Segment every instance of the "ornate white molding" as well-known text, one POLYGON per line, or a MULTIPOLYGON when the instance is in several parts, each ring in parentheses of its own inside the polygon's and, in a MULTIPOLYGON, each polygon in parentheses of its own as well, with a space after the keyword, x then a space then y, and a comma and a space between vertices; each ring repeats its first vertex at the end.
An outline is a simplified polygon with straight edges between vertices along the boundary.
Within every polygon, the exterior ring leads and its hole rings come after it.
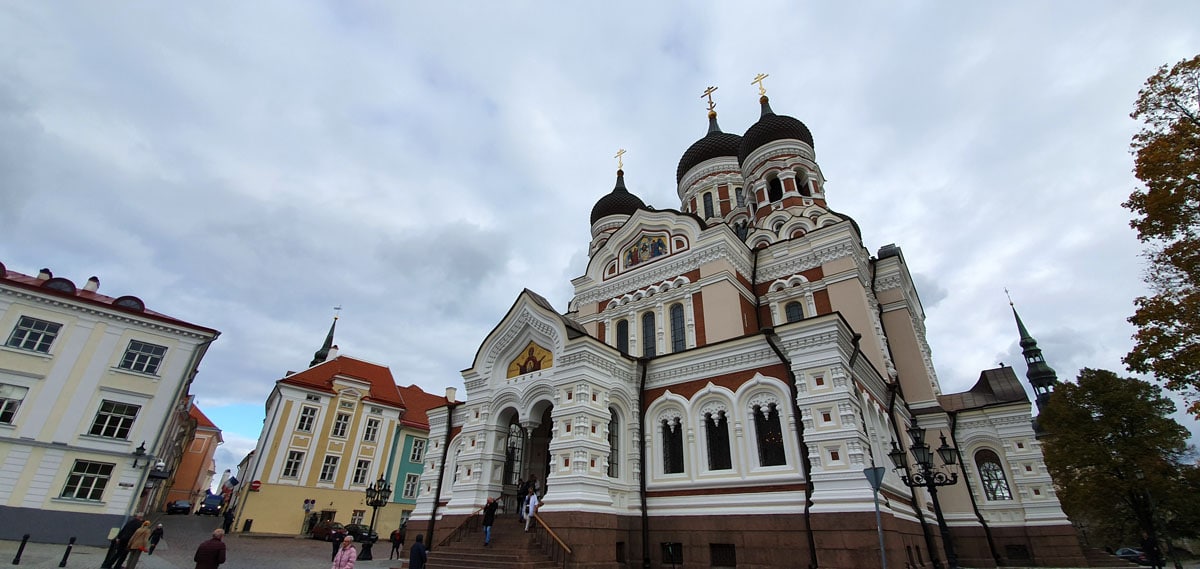
POLYGON ((210 339, 211 335, 203 334, 180 327, 169 326, 156 320, 152 316, 146 315, 143 319, 120 312, 103 310, 82 304, 78 304, 60 299, 39 295, 19 289, 0 287, 0 293, 8 295, 30 302, 47 305, 59 309, 63 309, 86 314, 110 320, 115 320, 126 324, 182 336, 199 340, 210 339))

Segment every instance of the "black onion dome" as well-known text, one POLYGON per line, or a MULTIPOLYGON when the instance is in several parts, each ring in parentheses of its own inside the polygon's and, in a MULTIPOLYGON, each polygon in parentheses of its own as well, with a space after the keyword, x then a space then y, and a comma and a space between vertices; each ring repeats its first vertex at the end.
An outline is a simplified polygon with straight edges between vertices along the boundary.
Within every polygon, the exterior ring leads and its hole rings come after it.
POLYGON ((677 184, 690 169, 707 160, 722 157, 737 157, 742 137, 735 134, 721 132, 717 122, 715 112, 709 114, 709 127, 707 135, 693 143, 685 152, 679 162, 677 169, 677 184))
POLYGON ((789 116, 775 114, 770 107, 766 96, 762 96, 760 100, 762 107, 762 113, 760 119, 746 131, 742 138, 738 153, 738 161, 741 166, 747 157, 757 149, 773 141, 788 139, 795 139, 800 140, 815 148, 812 135, 808 127, 798 120, 789 116))
POLYGON ((618 170, 616 184, 612 192, 602 197, 593 207, 590 218, 591 224, 595 224, 598 220, 610 215, 631 215, 639 209, 645 208, 644 202, 636 196, 628 192, 624 185, 623 170, 618 170))

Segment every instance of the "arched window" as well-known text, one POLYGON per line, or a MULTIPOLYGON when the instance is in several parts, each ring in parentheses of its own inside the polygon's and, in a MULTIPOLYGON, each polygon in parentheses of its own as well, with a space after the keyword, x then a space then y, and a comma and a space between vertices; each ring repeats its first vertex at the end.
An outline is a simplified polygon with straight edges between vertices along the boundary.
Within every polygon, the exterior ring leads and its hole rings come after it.
POLYGON ((783 187, 781 181, 778 177, 773 177, 768 180, 768 201, 772 202, 776 202, 782 199, 783 193, 783 187))
POLYGON ((686 341, 684 329, 684 312, 682 304, 675 304, 670 307, 671 340, 672 352, 678 352, 684 350, 686 346, 686 341))
POLYGON ((656 356, 656 338, 655 317, 653 312, 646 312, 642 317, 642 335, 643 357, 649 358, 656 356))
POLYGON ((738 208, 745 207, 745 199, 744 192, 742 187, 734 187, 736 204, 738 208))
POLYGON ((707 445, 709 470, 720 470, 731 469, 731 460, 729 440, 728 422, 724 411, 719 411, 715 413, 706 413, 705 418, 705 430, 707 445))
POLYGON ((678 417, 668 420, 664 418, 661 422, 661 429, 663 440, 663 458, 664 470, 665 474, 684 473, 682 426, 678 417))
POLYGON ((608 476, 612 478, 617 478, 619 474, 619 423, 616 409, 610 408, 610 421, 608 427, 608 441, 610 446, 608 460, 608 476))
POLYGON ((974 454, 976 463, 984 489, 985 495, 988 500, 1012 500, 1011 492, 1006 480, 1003 469, 998 456, 993 450, 983 449, 974 454))
POLYGON ((515 423, 510 425, 506 445, 506 456, 504 468, 504 480, 506 484, 517 484, 520 478, 520 474, 523 470, 523 453, 525 437, 524 429, 518 424, 515 423))
POLYGON ((629 322, 623 319, 618 321, 616 327, 616 346, 622 354, 629 354, 629 322))
POLYGON ((807 174, 804 170, 797 170, 795 180, 798 192, 805 197, 811 197, 811 192, 807 174))
POLYGON ((755 405, 753 409, 755 423, 760 466, 774 466, 786 464, 786 456, 784 450, 782 432, 779 413, 775 402, 764 406, 755 405))
POLYGON ((703 194, 703 200, 704 214, 705 220, 714 216, 714 211, 712 194, 707 192, 703 194))
POLYGON ((785 306, 786 321, 790 323, 800 321, 803 317, 802 305, 798 302, 788 302, 785 306))
POLYGON ((741 241, 745 241, 748 234, 748 226, 747 222, 743 221, 735 224, 734 229, 735 233, 741 241))

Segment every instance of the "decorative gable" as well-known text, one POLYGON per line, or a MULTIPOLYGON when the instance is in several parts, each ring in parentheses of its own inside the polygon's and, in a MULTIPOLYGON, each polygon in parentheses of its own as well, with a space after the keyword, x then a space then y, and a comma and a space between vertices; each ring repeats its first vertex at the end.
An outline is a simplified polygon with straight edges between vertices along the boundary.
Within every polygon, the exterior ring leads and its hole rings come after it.
POLYGON ((510 378, 532 372, 552 367, 553 365, 553 356, 550 351, 531 340, 526 347, 520 354, 509 363, 506 377, 510 378))

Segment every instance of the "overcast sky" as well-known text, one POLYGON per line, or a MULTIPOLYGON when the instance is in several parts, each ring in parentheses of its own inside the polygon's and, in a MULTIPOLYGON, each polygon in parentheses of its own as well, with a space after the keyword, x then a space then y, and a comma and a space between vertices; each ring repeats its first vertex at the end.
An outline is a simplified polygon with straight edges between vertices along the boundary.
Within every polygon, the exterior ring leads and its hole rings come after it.
POLYGON ((1120 359, 1130 349, 1132 298, 1144 293, 1140 248, 1121 203, 1136 186, 1128 142, 1139 126, 1128 116, 1142 82, 1160 66, 1200 53, 1200 2, 940 2, 810 3, 336 2, 10 2, 0 3, 0 263, 31 276, 44 267, 79 284, 96 274, 103 294, 140 296, 150 308, 221 331, 192 388, 202 409, 225 431, 217 468, 233 468, 259 436, 267 393, 286 371, 305 369, 341 305, 336 342, 344 353, 389 366, 400 384, 416 384, 433 393, 458 385, 478 346, 526 286, 564 311, 573 292, 569 280, 585 271, 591 206, 613 188, 616 150, 623 147, 627 187, 655 208, 678 208, 674 172, 681 153, 707 130, 703 88, 713 85, 722 130, 742 134, 759 116, 754 74, 766 73, 772 108, 811 127, 831 207, 857 219, 870 252, 892 242, 902 247, 926 310, 929 339, 944 393, 969 390, 983 370, 1003 361, 1025 374, 1005 287, 1060 378, 1072 380, 1083 366, 1126 372, 1120 359))

